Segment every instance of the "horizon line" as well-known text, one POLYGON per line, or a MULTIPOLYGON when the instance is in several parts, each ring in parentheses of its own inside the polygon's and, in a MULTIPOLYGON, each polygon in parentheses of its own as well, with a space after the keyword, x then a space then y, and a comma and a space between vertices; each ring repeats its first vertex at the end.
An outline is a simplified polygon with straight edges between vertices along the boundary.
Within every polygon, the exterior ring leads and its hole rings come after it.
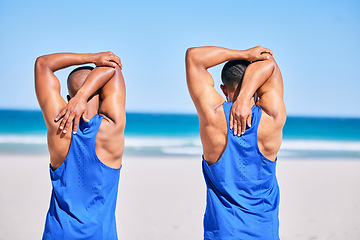
MULTIPOLYGON (((307 118, 328 118, 347 119, 360 119, 360 115, 347 115, 337 116, 328 114, 322 115, 299 114, 298 114, 288 114, 287 117, 297 117, 302 118, 300 117, 307 118)), ((126 110, 126 113, 135 114, 144 114, 165 115, 192 115, 197 116, 197 112, 184 112, 186 111, 180 112, 174 112, 170 111, 168 112, 148 111, 130 110, 126 110)), ((31 111, 40 112, 42 111, 38 108, 8 108, 0 107, 0 111, 31 111)))

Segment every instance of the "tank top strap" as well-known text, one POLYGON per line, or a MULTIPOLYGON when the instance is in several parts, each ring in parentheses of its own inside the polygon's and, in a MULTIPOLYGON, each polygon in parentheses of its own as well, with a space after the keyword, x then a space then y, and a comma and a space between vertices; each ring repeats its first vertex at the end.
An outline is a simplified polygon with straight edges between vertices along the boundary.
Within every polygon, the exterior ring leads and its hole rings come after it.
POLYGON ((231 108, 233 104, 233 102, 229 102, 225 101, 223 104, 223 108, 227 123, 228 130, 230 130, 230 128, 229 121, 231 108))
POLYGON ((257 106, 258 105, 253 105, 252 108, 252 118, 251 123, 252 121, 252 127, 253 125, 256 132, 257 132, 257 131, 260 121, 262 113, 262 111, 261 107, 257 106))
POLYGON ((103 118, 103 116, 96 114, 91 118, 89 122, 85 122, 81 117, 79 125, 79 129, 78 131, 80 132, 79 136, 81 136, 91 142, 95 142, 95 140, 103 118))

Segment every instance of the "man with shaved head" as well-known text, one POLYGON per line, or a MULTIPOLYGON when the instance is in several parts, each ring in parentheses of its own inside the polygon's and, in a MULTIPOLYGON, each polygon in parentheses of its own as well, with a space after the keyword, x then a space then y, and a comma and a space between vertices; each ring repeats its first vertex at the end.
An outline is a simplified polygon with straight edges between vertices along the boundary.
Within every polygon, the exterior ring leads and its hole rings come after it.
POLYGON ((98 240, 105 239, 110 240, 117 239, 115 212, 120 171, 122 164, 122 157, 124 149, 125 109, 125 85, 121 70, 121 63, 119 58, 110 52, 91 54, 60 53, 41 56, 35 62, 35 87, 37 98, 43 114, 47 129, 47 138, 50 157, 50 175, 53 187, 42 239, 79 239, 98 240), (60 82, 54 74, 55 71, 75 65, 81 65, 94 62, 96 68, 86 66, 77 68, 70 73, 68 79, 68 103, 60 96, 60 82))

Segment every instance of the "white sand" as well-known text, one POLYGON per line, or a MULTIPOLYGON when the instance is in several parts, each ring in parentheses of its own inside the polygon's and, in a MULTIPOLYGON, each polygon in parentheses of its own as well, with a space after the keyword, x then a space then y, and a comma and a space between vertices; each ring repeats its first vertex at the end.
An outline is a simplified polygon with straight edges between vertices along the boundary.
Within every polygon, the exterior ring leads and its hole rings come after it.
MULTIPOLYGON (((179 240, 202 239, 202 219, 205 206, 205 186, 201 171, 201 158, 192 157, 186 158, 160 157, 130 157, 125 157, 120 180, 119 195, 116 215, 120 240, 159 240, 172 239, 179 240)), ((360 160, 292 160, 280 159, 278 163, 278 178, 281 191, 280 216, 280 235, 282 240, 295 239, 360 239, 360 160)), ((48 157, 44 155, 33 156, 9 155, 0 155, 0 240, 36 240, 41 239, 46 214, 49 204, 51 185, 48 169, 48 157)))

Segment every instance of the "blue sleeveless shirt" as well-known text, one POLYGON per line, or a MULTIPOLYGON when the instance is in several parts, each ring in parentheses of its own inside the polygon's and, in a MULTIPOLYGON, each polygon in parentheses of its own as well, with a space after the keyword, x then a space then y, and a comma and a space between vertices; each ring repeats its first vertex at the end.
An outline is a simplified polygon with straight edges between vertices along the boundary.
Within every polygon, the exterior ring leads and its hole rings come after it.
POLYGON ((257 136, 257 132, 262 112, 261 108, 255 105, 252 108, 252 124, 251 128, 247 128, 244 134, 239 137, 233 135, 233 131, 229 128, 229 119, 232 103, 224 102, 223 107, 227 121, 228 131, 228 136, 227 145, 220 159, 215 164, 209 165, 203 158, 203 172, 207 187, 207 203, 204 218, 204 239, 219 240, 279 240, 278 232, 279 224, 278 217, 279 195, 279 188, 275 174, 276 168, 276 161, 271 161, 263 156, 258 147, 257 136))
POLYGON ((78 240, 82 239, 91 240, 113 240, 118 239, 116 227, 115 212, 120 171, 121 168, 117 169, 110 168, 101 162, 98 158, 95 151, 95 142, 96 136, 103 118, 101 115, 96 115, 87 123, 81 119, 77 133, 72 136, 69 152, 63 163, 56 170, 52 170, 50 165, 50 175, 53 188, 50 203, 50 207, 47 214, 44 232, 42 240, 52 240, 63 239, 78 240))

